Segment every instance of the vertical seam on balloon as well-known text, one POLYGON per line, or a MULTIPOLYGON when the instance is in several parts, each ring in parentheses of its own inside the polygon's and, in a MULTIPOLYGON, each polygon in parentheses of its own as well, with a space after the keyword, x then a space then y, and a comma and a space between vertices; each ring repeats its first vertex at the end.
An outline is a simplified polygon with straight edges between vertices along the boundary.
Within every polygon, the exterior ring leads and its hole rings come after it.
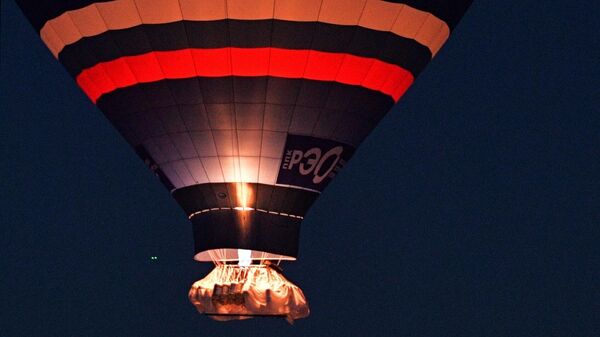
MULTIPOLYGON (((255 209, 258 205, 258 185, 260 182, 261 169, 262 159, 262 149, 264 137, 264 128, 265 116, 268 93, 269 88, 270 76, 266 76, 265 91, 264 98, 262 104, 262 118, 260 130, 259 154, 258 159, 258 164, 256 181, 255 204, 255 209)), ((274 27, 274 23, 276 3, 277 0, 273 0, 271 20, 270 21, 270 28, 271 26, 269 37, 269 58, 267 64, 267 75, 270 73, 271 65, 272 46, 272 42, 274 27)), ((275 181, 278 179, 275 177, 275 181)), ((271 195, 272 197, 272 190, 271 195)))
MULTIPOLYGON (((149 44, 154 49, 148 34, 146 31, 144 22, 141 16, 139 8, 136 0, 132 0, 136 9, 137 14, 139 18, 142 23, 141 27, 142 27, 141 31, 143 31, 149 44)), ((159 68, 163 74, 163 78, 168 79, 164 71, 163 66, 159 60, 156 53, 152 51, 152 55, 156 61, 159 68)), ((179 156, 180 160, 184 159, 171 138, 165 130, 165 134, 171 144, 179 156)), ((165 84, 169 91, 174 103, 176 102, 175 97, 171 88, 168 81, 166 81, 165 84)), ((174 169, 175 173, 179 178, 183 185, 183 180, 180 174, 174 169)), ((187 167, 187 165, 184 165, 191 177, 191 173, 187 167)))
MULTIPOLYGON (((396 15, 395 19, 392 22, 390 28, 389 26, 388 34, 392 33, 392 29, 399 19, 402 12, 406 7, 405 3, 400 9, 396 15)), ((367 73, 367 74, 361 83, 360 82, 361 86, 364 85, 370 71, 375 63, 376 62, 373 62, 367 73)), ((391 37, 391 36, 388 35, 386 39, 386 48, 388 44, 391 37)), ((394 102, 392 106, 396 104, 398 102, 397 101, 394 97, 394 102)), ((382 51, 381 50, 377 56, 381 56, 382 51)), ((384 85, 387 81, 387 77, 383 82, 384 85)), ((376 59, 381 59, 381 57, 376 57, 378 58, 373 58, 376 59)), ((388 110, 384 113, 387 114, 388 110)), ((389 79, 389 75, 388 73, 388 77, 389 79)))
MULTIPOLYGON (((424 27, 426 22, 432 15, 429 13, 428 12, 425 18, 421 23, 421 25, 416 31, 412 39, 418 42, 417 37, 418 37, 420 32, 423 28, 424 27)), ((432 58, 433 56, 433 51, 432 53, 432 58)))
MULTIPOLYGON (((123 58, 123 63, 126 65, 133 77, 134 78, 136 79, 137 83, 139 83, 139 80, 138 80, 136 75, 131 68, 131 67, 124 57, 123 57, 124 53, 123 52, 118 44, 111 35, 111 40, 112 40, 115 47, 123 58)), ((102 13, 98 8, 96 4, 92 4, 98 13, 99 16, 107 29, 108 29, 108 25, 102 13)), ((141 136, 132 128, 131 128, 133 133, 136 134, 138 139, 139 139, 140 145, 144 146, 143 145, 143 141, 141 136)), ((148 96, 146 92, 141 89, 140 90, 146 97, 146 101, 148 101, 148 96)), ((94 103, 96 103, 96 101, 101 97, 97 97, 99 98, 93 99, 94 103)), ((128 117, 133 115, 136 113, 132 113, 127 115, 128 117)))
MULTIPOLYGON (((342 111, 340 118, 337 120, 336 124, 331 132, 330 138, 333 138, 344 118, 347 114, 348 107, 345 107, 342 111)), ((370 65, 363 79, 360 83, 362 87, 364 83, 375 63, 375 60, 380 58, 373 57, 373 60, 370 65)), ((395 18, 392 22, 387 33, 389 34, 395 23, 400 16, 400 14, 405 7, 403 4, 400 8, 395 18)), ((351 144, 358 147, 362 141, 362 139, 355 144, 351 144)), ((386 39, 386 43, 389 38, 389 35, 386 39)), ((378 55, 381 56, 381 50, 378 55)), ((364 12, 364 7, 363 10, 364 12)), ((361 15, 362 17, 362 12, 361 15)), ((360 24, 360 19, 359 22, 360 24)))
MULTIPOLYGON (((433 34, 427 43, 430 44, 434 41, 434 39, 440 35, 440 31, 441 31, 443 27, 443 23, 439 23, 439 26, 435 34, 433 34)), ((437 52, 438 50, 439 52, 439 47, 436 51, 436 52, 432 52, 432 56, 430 60, 433 59, 433 58, 437 52)), ((434 16, 430 14, 429 13, 428 19, 434 16)))
MULTIPOLYGON (((350 46, 356 37, 356 33, 358 29, 358 25, 360 22, 367 4, 368 0, 366 0, 363 4, 361 11, 356 24, 351 26, 355 28, 352 37, 350 40, 350 46)), ((334 77, 334 82, 338 77, 345 60, 350 53, 343 53, 342 60, 334 77)), ((314 135, 314 130, 317 125, 323 110, 326 107, 324 106, 319 112, 319 116, 313 127, 311 131, 311 135, 314 135)), ((328 100, 331 93, 332 87, 330 84, 325 101, 325 106, 328 100)), ((331 135, 329 138, 335 140, 333 137, 337 128, 337 124, 336 127, 332 130, 331 135)), ((371 61, 371 67, 374 62, 374 60, 371 61)), ((339 126, 339 119, 338 124, 339 126)))
MULTIPOLYGON (((237 119, 235 87, 235 80, 233 76, 231 78, 231 84, 232 104, 231 102, 232 114, 230 123, 231 143, 231 157, 233 173, 233 181, 237 180, 239 188, 241 188, 241 171, 239 180, 236 176, 236 155, 235 148, 237 144, 237 158, 238 164, 240 164, 239 145, 239 139, 237 131, 237 119)), ((227 25, 226 38, 226 43, 229 47, 228 49, 230 73, 233 73, 233 61, 231 43, 231 33, 229 15, 229 0, 224 0, 225 6, 225 12, 227 25)), ((221 164, 220 157, 219 155, 219 161, 221 164)), ((224 180, 225 182, 225 175, 224 180)))
MULTIPOLYGON (((52 22, 50 22, 48 26, 55 34, 58 38, 60 40, 64 43, 64 42, 63 38, 59 35, 54 27, 52 22)), ((90 80, 89 83, 96 87, 96 86, 94 82, 90 80)), ((80 84, 79 86, 86 95, 88 94, 84 91, 82 86, 80 84)), ((76 82, 78 82, 77 80, 77 76, 76 78, 76 82)), ((57 57, 58 59, 58 55, 57 53, 57 57)), ((89 76, 88 79, 89 81, 89 76)), ((94 102, 95 104, 95 101, 94 102)))
MULTIPOLYGON (((72 18, 71 13, 73 11, 68 11, 64 13, 66 14, 66 15, 82 37, 83 38, 84 36, 79 28, 75 23, 72 18)), ((108 74, 104 65, 102 65, 102 69, 105 76, 112 83, 116 90, 118 87, 114 81, 108 74)), ((127 128, 133 133, 134 133, 133 128, 128 125, 127 124, 127 128)))
MULTIPOLYGON (((231 105, 232 109, 232 114, 230 122, 232 122, 232 125, 230 125, 231 141, 231 155, 232 159, 234 180, 241 182, 241 171, 239 178, 236 175, 236 164, 235 155, 236 153, 235 148, 237 144, 237 161, 240 166, 239 139, 237 129, 236 106, 235 83, 234 77, 231 77, 232 103, 231 105)), ((226 40, 227 38, 226 45, 230 46, 228 49, 230 73, 233 73, 233 60, 231 47, 231 33, 229 15, 229 1, 225 0, 225 10, 227 25, 226 40)))
MULTIPOLYGON (((284 145, 284 152, 285 150, 285 144, 287 144, 287 136, 289 136, 290 130, 294 116, 298 100, 299 100, 300 94, 304 85, 303 81, 299 87, 293 104, 289 105, 291 110, 286 133, 286 141, 284 145)), ((316 33, 313 29, 310 45, 309 44, 310 48, 307 54, 306 60, 303 69, 301 78, 304 78, 310 57, 311 53, 314 53, 312 48, 315 38, 316 33)), ((319 17, 320 17, 323 4, 323 0, 321 1, 317 15, 317 24, 319 21, 319 17)), ((282 200, 286 202, 289 192, 285 190, 282 200)), ((292 185, 287 184, 288 188, 292 185)), ((314 29, 318 27, 316 24, 314 29)), ((279 167, 281 169, 281 161, 279 167)))
MULTIPOLYGON (((204 96, 202 91, 202 87, 200 82, 199 75, 193 55, 191 48, 190 48, 189 52, 196 75, 195 79, 198 84, 199 92, 202 98, 202 103, 207 120, 209 124, 209 131, 214 144, 214 136, 212 133, 212 129, 210 129, 210 122, 208 118, 208 111, 206 108, 206 104, 204 100, 204 96)), ((184 120, 183 123, 188 132, 188 135, 201 166, 209 183, 211 182, 210 177, 202 160, 200 154, 184 120)), ((182 23, 188 47, 190 47, 189 37, 185 23, 186 21, 184 18, 180 0, 178 0, 179 9, 182 19, 182 23)), ((178 111, 181 111, 181 105, 177 103, 178 111)), ((216 191, 212 185, 211 188, 216 197, 216 191)), ((215 151, 216 149, 216 143, 215 145, 215 151)))
MULTIPOLYGON (((402 81, 398 84, 397 89, 401 88, 401 85, 404 85, 405 82, 410 82, 415 79, 414 78, 415 75, 411 73, 411 75, 409 76, 403 76, 405 77, 403 81, 402 81)), ((391 30, 394 26, 400 17, 400 12, 402 12, 407 6, 408 5, 404 5, 399 12, 390 29, 391 30)), ((392 96, 394 101, 392 108, 394 107, 401 97, 401 94, 400 97, 396 98, 395 96, 392 96)), ((424 20, 421 25, 421 28, 419 28, 412 39, 416 41, 414 38, 418 35, 418 33, 423 26, 426 20, 424 20)), ((388 80, 389 80, 389 75, 383 83, 382 87, 384 87, 388 80)), ((402 94, 405 93, 408 88, 405 88, 402 92, 402 94)), ((408 83, 409 87, 411 83, 408 83)), ((428 13, 428 15, 432 15, 430 14, 428 13)), ((386 115, 388 111, 386 111, 386 115)))

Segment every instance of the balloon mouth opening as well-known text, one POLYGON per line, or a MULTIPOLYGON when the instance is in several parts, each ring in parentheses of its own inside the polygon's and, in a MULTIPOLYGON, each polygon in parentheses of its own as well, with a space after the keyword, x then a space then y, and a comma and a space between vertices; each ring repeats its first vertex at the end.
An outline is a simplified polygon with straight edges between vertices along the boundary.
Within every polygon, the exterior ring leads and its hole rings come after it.
POLYGON ((231 248, 225 248, 223 249, 214 249, 202 251, 196 254, 193 258, 197 261, 204 262, 225 262, 248 261, 248 260, 255 261, 294 261, 297 259, 292 256, 277 254, 262 251, 231 248))
POLYGON ((301 289, 283 276, 281 269, 267 260, 256 264, 219 264, 204 278, 194 283, 191 287, 189 293, 190 302, 194 305, 199 313, 206 315, 215 320, 222 321, 247 319, 255 317, 279 317, 284 318, 291 323, 297 319, 307 317, 310 312, 307 301, 301 289))

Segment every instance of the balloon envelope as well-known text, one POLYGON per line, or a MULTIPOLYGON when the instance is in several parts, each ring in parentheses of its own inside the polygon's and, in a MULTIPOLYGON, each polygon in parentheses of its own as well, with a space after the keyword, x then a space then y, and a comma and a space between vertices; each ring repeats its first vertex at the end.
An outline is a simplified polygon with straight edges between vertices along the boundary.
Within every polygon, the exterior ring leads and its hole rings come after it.
POLYGON ((356 148, 405 92, 447 39, 472 1, 415 0, 395 1, 368 0, 123 0, 101 1, 79 0, 18 0, 19 4, 57 60, 64 66, 84 92, 100 109, 178 202, 192 221, 194 229, 196 259, 203 261, 240 261, 240 251, 250 252, 242 258, 253 260, 293 260, 297 256, 300 224, 307 211, 330 182, 350 159, 356 148))

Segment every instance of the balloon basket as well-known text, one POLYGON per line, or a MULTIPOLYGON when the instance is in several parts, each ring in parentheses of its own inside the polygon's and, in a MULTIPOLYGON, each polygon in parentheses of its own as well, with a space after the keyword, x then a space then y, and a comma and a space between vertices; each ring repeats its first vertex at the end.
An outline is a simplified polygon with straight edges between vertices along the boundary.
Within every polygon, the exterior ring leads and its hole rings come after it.
POLYGON ((189 299, 199 312, 206 315, 215 320, 222 321, 247 319, 255 317, 279 317, 284 318, 291 323, 295 320, 309 316, 309 309, 307 301, 301 289, 285 278, 279 269, 267 264, 253 264, 245 266, 230 264, 219 264, 204 278, 194 283, 189 292, 189 299))

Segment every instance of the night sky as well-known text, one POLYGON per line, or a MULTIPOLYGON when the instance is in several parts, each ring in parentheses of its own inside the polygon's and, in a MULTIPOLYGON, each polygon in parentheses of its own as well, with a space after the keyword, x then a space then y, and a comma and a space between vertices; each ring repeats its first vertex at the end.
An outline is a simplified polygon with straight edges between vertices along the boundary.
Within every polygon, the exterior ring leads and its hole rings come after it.
POLYGON ((404 97, 359 148, 352 160, 316 203, 303 222, 299 261, 283 265, 287 276, 302 287, 311 305, 312 315, 291 326, 279 318, 218 323, 198 314, 186 297, 191 282, 203 277, 212 265, 193 262, 192 229, 184 213, 96 107, 84 95, 43 44, 13 0, 2 1, 1 21, 0 160, 0 248, 0 336, 529 336, 600 336, 600 164, 600 1, 475 1, 449 41, 404 97))

